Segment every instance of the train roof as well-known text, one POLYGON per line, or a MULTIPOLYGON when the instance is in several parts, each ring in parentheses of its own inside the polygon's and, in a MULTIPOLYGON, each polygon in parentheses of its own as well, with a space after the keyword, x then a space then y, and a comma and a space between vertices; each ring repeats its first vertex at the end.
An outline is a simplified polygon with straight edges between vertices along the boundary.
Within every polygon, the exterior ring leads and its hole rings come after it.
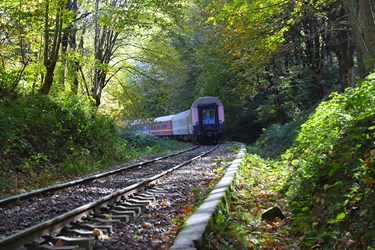
POLYGON ((174 115, 172 119, 173 120, 181 119, 186 118, 190 115, 191 111, 190 110, 186 110, 186 111, 181 112, 174 115))
POLYGON ((218 105, 219 106, 223 106, 222 102, 217 98, 215 97, 210 96, 206 96, 204 97, 200 97, 194 101, 194 102, 191 107, 194 108, 198 107, 200 105, 210 104, 214 103, 218 105))
POLYGON ((154 122, 158 122, 171 121, 174 115, 168 115, 166 116, 158 117, 154 119, 154 122))

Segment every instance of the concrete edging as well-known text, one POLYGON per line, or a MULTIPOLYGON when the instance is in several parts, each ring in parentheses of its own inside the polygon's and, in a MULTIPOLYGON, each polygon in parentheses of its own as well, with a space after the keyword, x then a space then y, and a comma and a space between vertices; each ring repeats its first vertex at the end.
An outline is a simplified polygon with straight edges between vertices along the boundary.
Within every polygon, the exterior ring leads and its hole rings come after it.
POLYGON ((241 143, 241 148, 236 158, 229 167, 223 177, 220 181, 211 192, 208 197, 203 203, 187 220, 184 228, 180 231, 175 239, 173 244, 170 249, 173 250, 190 250, 197 249, 197 245, 196 243, 200 242, 204 232, 206 228, 209 223, 211 217, 215 211, 221 200, 224 196, 226 192, 229 188, 231 184, 232 180, 245 153, 245 146, 241 143))

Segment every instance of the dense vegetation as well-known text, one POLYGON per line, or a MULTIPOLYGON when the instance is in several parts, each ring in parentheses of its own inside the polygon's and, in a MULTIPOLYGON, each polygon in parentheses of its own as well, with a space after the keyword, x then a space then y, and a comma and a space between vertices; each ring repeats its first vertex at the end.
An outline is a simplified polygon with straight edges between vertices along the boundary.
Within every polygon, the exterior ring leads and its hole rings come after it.
POLYGON ((178 149, 183 146, 176 143, 169 142, 149 136, 135 134, 118 129, 113 120, 99 114, 95 114, 90 110, 91 106, 84 103, 84 101, 76 96, 51 99, 44 95, 36 94, 22 97, 18 99, 7 100, 0 102, 0 194, 36 188, 103 169, 103 168, 127 161, 136 157, 178 149))
MULTIPOLYGON (((322 102, 301 126, 301 128, 286 134, 292 125, 288 124, 278 127, 273 127, 261 137, 257 144, 249 148, 250 152, 242 165, 238 182, 233 193, 229 211, 222 210, 217 217, 217 233, 227 239, 226 244, 238 249, 245 248, 308 249, 314 247, 328 249, 364 249, 375 246, 374 236, 374 210, 373 206, 375 178, 375 76, 373 73, 355 88, 348 88, 345 93, 333 93, 327 101, 322 102), (279 220, 268 222, 261 219, 262 211, 274 206, 281 207, 286 217, 285 221, 279 220), (284 152, 278 148, 286 140, 293 141, 292 145, 284 152), (250 154, 256 150, 269 153, 272 158, 262 158, 256 154, 250 154), (272 148, 279 153, 273 152, 272 148)), ((214 243, 219 244, 215 238, 214 243)))

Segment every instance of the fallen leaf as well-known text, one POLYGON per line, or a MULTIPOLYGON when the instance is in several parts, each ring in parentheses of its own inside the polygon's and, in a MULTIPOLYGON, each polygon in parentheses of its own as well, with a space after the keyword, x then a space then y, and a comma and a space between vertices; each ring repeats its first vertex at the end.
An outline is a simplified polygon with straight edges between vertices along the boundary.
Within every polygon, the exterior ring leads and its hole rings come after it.
POLYGON ((317 197, 315 202, 318 204, 319 204, 321 200, 320 197, 317 197))
POLYGON ((256 207, 258 211, 261 211, 261 209, 258 203, 256 203, 256 207))
POLYGON ((149 216, 151 217, 149 218, 155 219, 160 218, 160 215, 158 214, 153 214, 149 216))
POLYGON ((60 247, 64 246, 64 241, 63 241, 59 239, 59 240, 56 241, 55 245, 56 247, 60 247))
POLYGON ((185 207, 183 212, 184 214, 188 214, 192 212, 193 210, 193 205, 189 205, 185 207))
POLYGON ((92 232, 92 235, 95 237, 99 237, 102 233, 102 231, 96 228, 94 228, 92 232))
POLYGON ((375 179, 373 178, 366 178, 363 180, 367 188, 368 187, 372 187, 375 182, 375 179))
POLYGON ((251 210, 250 213, 255 217, 257 214, 258 216, 258 210, 257 209, 255 210, 251 210))
POLYGON ((264 235, 263 235, 265 239, 269 239, 271 236, 272 235, 268 233, 264 233, 264 235))
POLYGON ((151 227, 153 225, 149 223, 143 223, 141 224, 142 228, 145 228, 146 229, 151 227))

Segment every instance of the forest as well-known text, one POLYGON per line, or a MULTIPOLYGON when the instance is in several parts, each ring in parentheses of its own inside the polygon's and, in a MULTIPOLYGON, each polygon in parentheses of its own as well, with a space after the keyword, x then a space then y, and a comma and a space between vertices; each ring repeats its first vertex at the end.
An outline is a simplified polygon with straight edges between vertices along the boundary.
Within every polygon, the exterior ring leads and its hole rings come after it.
MULTIPOLYGON (((279 193, 294 221, 289 234, 280 241, 267 232, 250 240, 241 234, 245 229, 239 224, 233 227, 229 221, 246 221, 227 214, 218 220, 225 230, 232 227, 233 234, 221 236, 235 238, 249 248, 272 247, 280 250, 282 244, 304 249, 325 246, 337 249, 375 247, 372 218, 373 213, 375 150, 374 140, 375 122, 374 76, 375 60, 375 2, 368 0, 210 0, 47 0, 27 1, 7 0, 0 3, 0 194, 16 193, 101 169, 146 153, 153 154, 182 147, 177 143, 140 136, 126 131, 132 121, 176 113, 186 110, 198 96, 216 96, 224 102, 226 119, 226 139, 247 143, 249 152, 242 177, 248 186, 275 178, 275 193, 279 193), (250 175, 249 165, 258 167, 259 180, 250 175)), ((232 204, 240 203, 243 197, 233 197, 232 204)), ((237 216, 243 213, 236 207, 237 216)), ((247 200, 256 207, 253 200, 247 200)))

